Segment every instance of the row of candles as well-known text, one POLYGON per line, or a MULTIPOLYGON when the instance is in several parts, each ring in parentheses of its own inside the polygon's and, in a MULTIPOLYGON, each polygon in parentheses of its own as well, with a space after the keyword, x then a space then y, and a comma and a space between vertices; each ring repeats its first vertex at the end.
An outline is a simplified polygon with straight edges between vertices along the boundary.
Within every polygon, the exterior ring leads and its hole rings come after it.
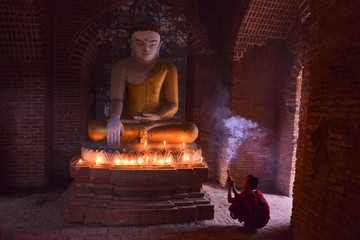
MULTIPOLYGON (((165 152, 166 150, 166 141, 163 142, 164 150, 165 152)), ((145 142, 144 145, 143 149, 144 147, 144 151, 145 151, 147 146, 147 142, 145 142)), ((182 143, 182 150, 186 149, 185 148, 185 143, 182 143)))
POLYGON ((145 141, 144 146, 144 150, 140 152, 138 151, 126 153, 119 153, 117 150, 113 153, 100 150, 101 151, 86 150, 82 151, 82 156, 84 160, 78 162, 79 165, 83 164, 86 160, 91 162, 95 162, 96 165, 105 164, 112 164, 117 166, 122 165, 171 165, 175 163, 179 163, 202 162, 203 158, 201 156, 201 150, 185 150, 185 143, 183 143, 183 148, 181 151, 175 150, 174 152, 170 151, 166 151, 166 142, 164 142, 164 150, 154 149, 150 151, 146 151, 146 147, 147 143, 145 141))

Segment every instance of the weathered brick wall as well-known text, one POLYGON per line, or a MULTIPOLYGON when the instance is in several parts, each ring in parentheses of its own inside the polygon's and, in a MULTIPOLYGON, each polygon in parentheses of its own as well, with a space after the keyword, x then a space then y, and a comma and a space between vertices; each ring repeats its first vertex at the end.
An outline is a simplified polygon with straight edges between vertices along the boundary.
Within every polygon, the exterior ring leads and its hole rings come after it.
POLYGON ((284 46, 284 42, 280 41, 274 40, 261 47, 248 48, 243 60, 239 62, 234 62, 233 67, 233 79, 231 91, 231 108, 234 116, 239 115, 246 119, 256 122, 261 130, 267 135, 258 141, 254 141, 250 139, 245 139, 242 146, 237 149, 238 156, 231 161, 230 167, 234 178, 236 182, 241 183, 244 177, 249 174, 253 174, 259 177, 262 189, 269 189, 273 187, 276 180, 275 176, 276 172, 278 154, 279 134, 282 130, 281 127, 288 124, 284 122, 286 118, 281 119, 281 112, 285 115, 288 110, 285 106, 287 99, 285 84, 288 84, 291 59, 289 52, 284 46))
POLYGON ((218 122, 221 112, 218 112, 219 102, 219 98, 223 94, 222 87, 223 78, 222 74, 224 67, 220 60, 216 56, 210 55, 193 55, 188 63, 188 80, 193 82, 187 96, 187 101, 189 101, 187 108, 188 119, 192 119, 193 122, 196 123, 199 129, 199 137, 195 142, 201 146, 204 159, 209 165, 209 179, 217 179, 216 173, 218 162, 221 139, 220 131, 223 130, 218 127, 218 122))
POLYGON ((290 32, 286 42, 286 45, 292 55, 291 62, 290 74, 288 78, 285 82, 279 95, 280 99, 279 105, 278 138, 278 149, 277 147, 278 154, 276 174, 276 188, 279 192, 289 196, 292 194, 293 183, 295 174, 296 150, 296 142, 298 137, 297 128, 298 130, 299 109, 301 93, 301 76, 298 80, 299 73, 302 68, 302 60, 304 46, 303 31, 304 27, 300 20, 298 16, 290 32))
MULTIPOLYGON (((232 64, 230 89, 231 95, 231 109, 234 115, 238 115, 257 122, 269 135, 259 144, 254 141, 247 141, 237 150, 238 154, 237 159, 232 161, 230 165, 233 176, 237 182, 241 183, 243 178, 249 174, 254 174, 259 176, 262 183, 262 188, 275 188, 285 194, 289 194, 291 190, 291 170, 293 166, 294 134, 293 130, 296 105, 296 76, 293 72, 301 47, 301 41, 296 38, 301 29, 298 7, 294 1, 274 1, 252 1, 247 5, 243 2, 242 9, 235 16, 242 20, 234 41, 232 54, 232 64), (283 46, 274 40, 281 41, 283 46), (290 43, 285 44, 289 38, 290 43)), ((225 171, 228 164, 222 162, 229 157, 224 151, 226 144, 226 139, 222 146, 218 174, 221 183, 225 183, 226 175, 225 171)))
POLYGON ((233 51, 233 61, 239 61, 242 57, 248 47, 252 45, 261 45, 266 43, 270 39, 275 39, 286 40, 293 24, 297 16, 298 11, 296 1, 288 0, 271 1, 255 0, 251 1, 239 29, 233 51))
POLYGON ((223 1, 223 20, 224 48, 224 52, 231 57, 234 53, 234 49, 239 31, 244 18, 248 12, 248 8, 251 0, 242 1, 234 0, 229 0, 227 1, 223 1))
POLYGON ((52 91, 51 68, 49 63, 50 37, 48 33, 50 12, 51 7, 47 1, 34 0, 30 1, 1 1, 0 6, 1 23, 0 46, 0 99, 0 118, 0 143, 1 147, 0 158, 0 185, 1 189, 10 188, 39 187, 44 185, 48 180, 52 172, 51 160, 52 156, 52 134, 53 126, 51 121, 52 117, 52 91))
POLYGON ((360 13, 360 2, 355 0, 349 0, 341 2, 317 1, 309 1, 310 12, 309 23, 309 42, 304 60, 304 79, 305 87, 308 83, 308 100, 307 113, 301 115, 294 188, 293 212, 291 221, 295 239, 358 239, 360 235, 359 213, 360 209, 359 203, 360 187, 359 183, 360 131, 360 101, 359 69, 360 65, 359 53, 360 49, 358 42, 360 34, 358 26, 354 27, 360 13))

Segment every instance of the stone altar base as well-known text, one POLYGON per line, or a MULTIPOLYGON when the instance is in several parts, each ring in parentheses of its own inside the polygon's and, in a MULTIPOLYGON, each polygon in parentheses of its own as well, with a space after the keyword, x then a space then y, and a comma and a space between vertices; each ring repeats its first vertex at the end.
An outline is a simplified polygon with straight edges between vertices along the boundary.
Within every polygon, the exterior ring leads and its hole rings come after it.
POLYGON ((62 213, 66 222, 78 222, 88 224, 119 225, 133 225, 168 224, 192 222, 214 218, 214 207, 201 191, 202 183, 208 179, 208 168, 204 163, 171 165, 165 166, 127 166, 99 165, 89 162, 79 164, 79 158, 74 158, 70 165, 70 173, 74 180, 63 195, 63 206, 62 213))

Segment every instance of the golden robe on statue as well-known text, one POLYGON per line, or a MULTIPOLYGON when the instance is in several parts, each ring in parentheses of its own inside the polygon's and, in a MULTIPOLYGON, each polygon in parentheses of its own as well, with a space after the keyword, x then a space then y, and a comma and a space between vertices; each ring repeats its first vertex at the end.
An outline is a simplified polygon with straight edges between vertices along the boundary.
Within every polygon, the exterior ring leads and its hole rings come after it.
MULTIPOLYGON (((148 73, 144 82, 140 84, 134 84, 126 81, 127 102, 122 117, 122 121, 124 125, 124 136, 120 137, 120 141, 128 141, 145 138, 152 142, 161 142, 165 141, 171 143, 191 143, 197 138, 198 132, 196 125, 190 122, 171 118, 176 114, 178 107, 178 85, 177 70, 174 64, 161 58, 157 58, 156 63, 148 73), (144 113, 159 113, 161 120, 153 122, 147 122, 128 120, 135 116, 139 116, 144 113)), ((106 119, 99 119, 91 122, 88 127, 88 135, 93 141, 106 140, 107 135, 106 130, 106 119)), ((126 61, 120 64, 127 65, 126 61)))

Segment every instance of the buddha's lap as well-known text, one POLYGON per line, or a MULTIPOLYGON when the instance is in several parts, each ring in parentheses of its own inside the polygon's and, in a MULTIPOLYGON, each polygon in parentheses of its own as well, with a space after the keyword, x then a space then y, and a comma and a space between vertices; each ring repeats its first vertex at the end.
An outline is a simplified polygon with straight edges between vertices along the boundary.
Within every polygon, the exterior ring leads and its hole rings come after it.
MULTIPOLYGON (((149 140, 153 142, 161 142, 165 141, 175 143, 190 143, 194 142, 198 135, 198 130, 195 124, 187 121, 171 119, 167 121, 162 121, 151 123, 144 123, 138 122, 131 120, 123 120, 124 132, 124 136, 120 137, 120 141, 131 141, 137 139, 145 130, 149 140)), ((88 134, 91 140, 95 141, 106 140, 107 134, 106 126, 108 118, 103 118, 94 120, 88 125, 88 134)))

